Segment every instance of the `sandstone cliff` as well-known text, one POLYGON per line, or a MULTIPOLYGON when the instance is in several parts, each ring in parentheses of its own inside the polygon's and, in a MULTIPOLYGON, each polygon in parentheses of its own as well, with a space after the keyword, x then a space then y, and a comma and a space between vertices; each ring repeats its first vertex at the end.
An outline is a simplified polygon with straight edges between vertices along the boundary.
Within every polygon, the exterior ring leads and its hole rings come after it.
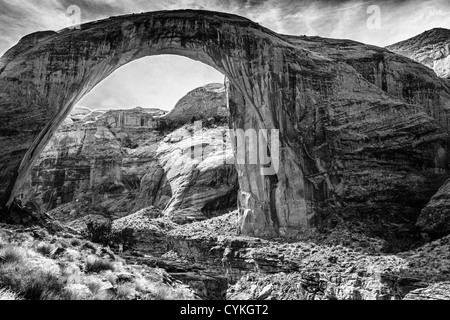
MULTIPOLYGON (((437 28, 425 32, 415 37, 387 47, 391 51, 410 58, 430 68, 440 77, 450 79, 450 30, 441 28, 437 28)), ((420 215, 417 222, 417 226, 423 231, 428 233, 433 237, 439 237, 450 233, 450 181, 447 181, 434 196, 430 199, 429 203, 425 206, 420 215)), ((441 103, 434 98, 429 101, 435 106, 443 105, 445 112, 449 113, 450 105, 447 99, 441 99, 441 103)), ((432 89, 435 93, 437 86, 429 86, 428 94, 421 94, 424 98, 428 99, 432 89)), ((444 122, 447 117, 440 117, 440 123, 445 126, 444 122)))
MULTIPOLYGON (((230 208, 236 208, 237 178, 234 166, 225 164, 222 155, 231 154, 228 129, 223 122, 211 124, 196 133, 191 123, 172 131, 164 131, 159 115, 163 114, 160 110, 137 108, 128 110, 95 111, 87 114, 85 109, 76 109, 68 118, 72 123, 64 122, 40 156, 31 171, 30 177, 22 192, 23 198, 44 212, 65 205, 54 212, 73 218, 88 214, 100 214, 115 218, 128 215, 148 206, 156 206, 170 214, 177 210, 177 215, 184 215, 199 219, 218 214, 230 208), (201 150, 208 151, 199 159, 193 159, 190 148, 203 142, 201 150)), ((225 92, 223 86, 210 91, 211 86, 197 89, 196 99, 183 98, 182 108, 184 113, 194 114, 198 107, 197 102, 203 100, 203 110, 198 119, 203 115, 212 115, 220 108, 226 107, 225 92), (215 100, 220 100, 221 104, 208 103, 215 100)), ((177 112, 178 105, 173 112, 177 112)))

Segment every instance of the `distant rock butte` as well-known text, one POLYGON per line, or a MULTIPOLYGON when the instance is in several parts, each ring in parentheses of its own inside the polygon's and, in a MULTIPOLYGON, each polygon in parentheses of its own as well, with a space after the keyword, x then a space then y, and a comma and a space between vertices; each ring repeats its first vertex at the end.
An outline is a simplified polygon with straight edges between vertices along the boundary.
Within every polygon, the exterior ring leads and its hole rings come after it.
MULTIPOLYGON (((79 99, 110 74, 123 65, 145 56, 160 54, 176 54, 206 63, 229 78, 228 100, 231 128, 280 130, 279 169, 262 175, 261 164, 236 164, 239 180, 239 231, 248 236, 296 238, 322 228, 330 228, 343 221, 358 221, 375 233, 387 236, 398 234, 398 230, 411 230, 424 206, 447 178, 449 121, 447 109, 450 102, 450 91, 446 82, 425 66, 387 50, 350 41, 280 35, 242 17, 216 12, 182 10, 127 15, 84 24, 80 29, 38 33, 26 37, 0 59, 0 110, 2 157, 0 164, 0 206, 5 207, 18 193, 32 165, 79 99)), ((185 173, 190 172, 179 151, 171 150, 168 142, 161 150, 166 158, 162 166, 173 168, 182 166, 185 173)), ((120 145, 111 137, 113 154, 122 152, 120 145)), ((148 154, 132 149, 136 159, 141 154, 147 163, 148 154)), ((108 141, 109 132, 102 129, 97 135, 108 141)), ((168 180, 178 181, 177 173, 166 174, 168 180)))
POLYGON ((209 84, 209 85, 196 89, 190 92, 178 102, 174 109, 164 117, 170 122, 176 124, 181 124, 190 123, 196 120, 215 118, 223 120, 228 118, 229 114, 227 106, 226 89, 223 84, 209 84))
POLYGON ((450 79, 450 29, 436 28, 427 31, 415 37, 392 45, 386 48, 390 50, 419 62, 434 70, 439 77, 450 79))

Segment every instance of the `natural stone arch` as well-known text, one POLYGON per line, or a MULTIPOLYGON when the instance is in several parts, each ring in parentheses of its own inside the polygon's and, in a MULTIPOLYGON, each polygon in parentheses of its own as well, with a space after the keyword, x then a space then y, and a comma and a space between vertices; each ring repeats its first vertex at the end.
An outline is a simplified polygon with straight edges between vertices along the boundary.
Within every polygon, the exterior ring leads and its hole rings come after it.
MULTIPOLYGON (((116 17, 82 25, 80 29, 67 29, 60 32, 40 32, 25 37, 0 60, 0 117, 2 125, 0 132, 0 143, 4 147, 0 170, 1 207, 5 207, 12 199, 34 160, 75 104, 96 85, 115 70, 131 61, 147 56, 162 54, 176 54, 200 61, 222 72, 230 81, 229 95, 232 127, 244 129, 280 129, 280 169, 275 175, 261 176, 258 165, 237 165, 240 176, 240 230, 248 235, 293 237, 307 232, 321 221, 323 214, 342 206, 345 186, 355 177, 346 170, 355 157, 386 157, 382 150, 386 146, 394 146, 398 141, 386 133, 391 126, 400 127, 412 135, 417 136, 423 123, 427 126, 427 139, 420 156, 413 157, 415 139, 408 139, 399 155, 407 166, 423 166, 428 169, 443 139, 441 130, 419 107, 393 102, 380 90, 365 80, 350 66, 301 48, 280 35, 238 16, 212 12, 187 10, 148 13, 116 17)), ((389 183, 389 175, 395 169, 383 168, 379 183, 389 183)), ((365 166, 369 171, 378 172, 376 168, 365 166)))

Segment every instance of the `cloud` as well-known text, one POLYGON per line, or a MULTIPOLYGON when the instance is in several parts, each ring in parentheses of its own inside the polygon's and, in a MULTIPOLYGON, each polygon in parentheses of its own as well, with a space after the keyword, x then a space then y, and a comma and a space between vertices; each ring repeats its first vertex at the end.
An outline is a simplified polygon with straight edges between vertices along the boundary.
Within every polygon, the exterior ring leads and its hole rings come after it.
POLYGON ((138 0, 99 0, 95 1, 85 0, 48 0, 34 1, 12 0, 0 0, 0 32, 1 36, 0 55, 26 34, 39 30, 57 30, 67 26, 71 23, 67 13, 67 8, 72 5, 80 6, 82 22, 86 22, 128 13, 162 10, 170 10, 191 8, 221 11, 245 16, 279 33, 318 35, 326 37, 349 38, 381 46, 389 44, 401 37, 414 35, 435 26, 450 27, 450 2, 446 0, 407 0, 399 1, 377 0, 321 0, 317 1, 303 0, 175 0, 158 1, 138 0), (368 18, 367 9, 371 5, 377 5, 381 8, 382 29, 374 31, 367 28, 366 23, 368 18))
POLYGON ((78 104, 94 109, 131 108, 138 106, 147 107, 157 107, 162 109, 169 110, 185 95, 193 89, 209 83, 224 83, 224 76, 212 68, 202 63, 191 60, 187 58, 176 56, 154 56, 141 59, 127 65, 114 72, 111 76, 104 80, 89 94, 78 104))
MULTIPOLYGON (((450 0, 402 0, 398 1, 378 0, 254 0, 168 0, 164 1, 132 0, 46 0, 34 1, 12 0, 0 0, 0 55, 15 44, 25 35, 36 31, 49 30, 59 30, 73 23, 67 14, 67 8, 72 5, 80 6, 82 23, 123 14, 162 10, 188 9, 202 9, 226 12, 244 16, 277 32, 285 34, 320 36, 334 38, 345 38, 380 46, 385 46, 411 37, 435 27, 450 28, 450 0), (370 16, 366 9, 371 5, 379 6, 381 15, 381 29, 369 29, 366 24, 370 16)), ((95 89, 81 102, 101 106, 106 104, 115 103, 126 105, 155 103, 166 108, 171 108, 174 101, 203 81, 210 82, 223 81, 222 76, 207 66, 188 61, 180 57, 161 57, 157 64, 151 63, 152 59, 133 63, 124 67, 95 89), (124 79, 131 80, 144 77, 147 87, 134 81, 132 85, 124 85, 124 79), (163 65, 170 66, 170 72, 160 73, 163 65), (190 67, 189 72, 183 72, 183 67, 190 67), (165 92, 167 87, 173 88, 170 92, 165 92), (163 100, 163 94, 169 94, 167 98, 163 100), (112 97, 114 102, 105 103, 112 97), (159 85, 165 82, 166 87, 159 85)))

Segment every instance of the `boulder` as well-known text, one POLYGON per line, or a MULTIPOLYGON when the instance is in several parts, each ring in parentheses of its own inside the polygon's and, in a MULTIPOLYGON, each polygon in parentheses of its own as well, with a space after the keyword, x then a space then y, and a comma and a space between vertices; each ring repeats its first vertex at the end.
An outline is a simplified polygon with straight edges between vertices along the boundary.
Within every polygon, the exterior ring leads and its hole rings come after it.
POLYGON ((450 300, 450 282, 443 282, 441 283, 433 284, 428 287, 414 290, 407 294, 404 298, 404 300, 450 300))

